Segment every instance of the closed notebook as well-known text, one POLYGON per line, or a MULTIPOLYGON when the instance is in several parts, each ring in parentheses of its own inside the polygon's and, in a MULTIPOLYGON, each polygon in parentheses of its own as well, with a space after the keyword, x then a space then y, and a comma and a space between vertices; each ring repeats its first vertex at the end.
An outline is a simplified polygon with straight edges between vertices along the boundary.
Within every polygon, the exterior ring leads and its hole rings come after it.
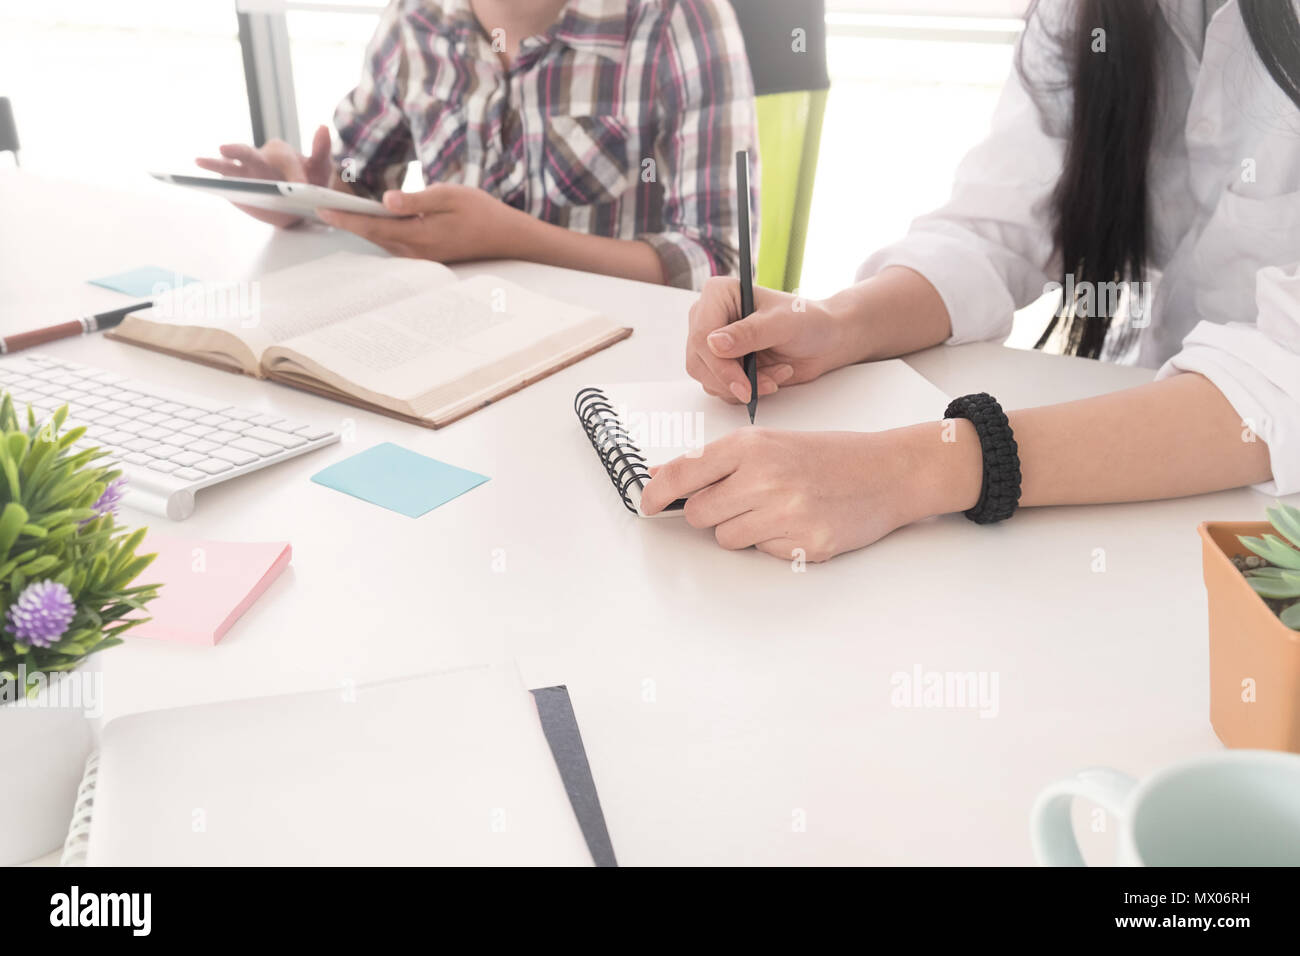
POLYGON ((163 295, 150 308, 128 315, 109 337, 218 367, 276 381, 434 429, 454 421, 630 335, 632 331, 589 309, 548 298, 502 279, 482 275, 461 281, 447 267, 430 261, 340 252, 246 282, 190 284, 163 295))
POLYGON ((146 606, 149 620, 128 632, 133 638, 149 638, 201 645, 216 645, 238 618, 262 595, 291 560, 292 550, 287 542, 251 543, 179 538, 150 533, 141 545, 140 552, 158 554, 141 579, 161 584, 157 598, 146 606))
POLYGON ((436 865, 592 865, 593 861, 543 731, 536 704, 514 670, 483 667, 323 691, 223 702, 141 713, 114 719, 104 729, 92 780, 84 782, 67 848, 89 866, 436 865))
MULTIPOLYGON (((585 388, 575 395, 574 407, 581 425, 625 508, 641 517, 641 491, 650 478, 649 468, 685 454, 698 453, 706 444, 749 425, 746 408, 709 396, 696 381, 684 379, 666 382, 628 383, 585 388)), ((900 359, 846 367, 806 384, 783 389, 759 402, 756 424, 773 429, 809 431, 877 431, 941 419, 949 397, 900 359)), ((654 518, 680 515, 685 500, 675 502, 654 518)))

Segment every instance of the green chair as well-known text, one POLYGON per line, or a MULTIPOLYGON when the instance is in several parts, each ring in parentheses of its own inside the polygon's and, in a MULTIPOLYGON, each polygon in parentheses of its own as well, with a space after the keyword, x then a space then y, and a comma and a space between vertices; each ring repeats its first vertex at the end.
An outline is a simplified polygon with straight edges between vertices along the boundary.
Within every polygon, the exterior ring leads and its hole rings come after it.
POLYGON ((829 82, 827 67, 824 0, 731 0, 746 44, 756 95, 761 168, 759 253, 756 280, 760 285, 792 292, 799 287, 829 82))

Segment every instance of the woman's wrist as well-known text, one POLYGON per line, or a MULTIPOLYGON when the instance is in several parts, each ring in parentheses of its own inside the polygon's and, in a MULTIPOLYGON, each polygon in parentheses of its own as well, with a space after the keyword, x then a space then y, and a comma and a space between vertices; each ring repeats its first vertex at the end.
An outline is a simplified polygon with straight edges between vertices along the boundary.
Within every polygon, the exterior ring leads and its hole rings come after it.
POLYGON ((875 344, 872 334, 870 295, 865 293, 864 284, 859 284, 840 291, 817 304, 831 329, 836 343, 834 368, 871 360, 878 357, 874 354, 875 344))
POLYGON ((918 272, 902 266, 890 266, 875 275, 830 297, 823 303, 841 332, 843 364, 884 359, 904 355, 945 342, 952 334, 947 308, 933 285, 918 272))
POLYGON ((969 420, 952 419, 912 426, 898 430, 900 436, 901 460, 912 489, 911 500, 914 521, 937 515, 963 512, 977 505, 981 494, 983 478, 983 455, 976 429, 969 420))

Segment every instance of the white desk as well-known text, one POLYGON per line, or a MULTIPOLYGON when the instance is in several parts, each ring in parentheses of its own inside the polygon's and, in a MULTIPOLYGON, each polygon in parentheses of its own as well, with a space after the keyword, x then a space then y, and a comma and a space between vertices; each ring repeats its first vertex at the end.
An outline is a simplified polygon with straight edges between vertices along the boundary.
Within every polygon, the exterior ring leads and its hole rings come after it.
MULTIPOLYGON (((636 328, 633 338, 443 430, 434 433, 288 389, 166 358, 97 337, 59 342, 49 353, 301 419, 352 423, 353 441, 201 493, 195 516, 180 525, 127 513, 172 533, 235 540, 288 539, 294 546, 294 564, 213 650, 135 640, 104 655, 106 716, 218 699, 332 687, 468 663, 518 658, 530 682, 569 684, 617 854, 624 864, 725 863, 1017 864, 1030 862, 1026 814, 1039 787, 1060 774, 1102 763, 1142 775, 1169 761, 1220 747, 1208 724, 1205 603, 1195 526, 1202 519, 1257 519, 1267 500, 1248 490, 1157 504, 1028 511, 1002 526, 984 529, 956 515, 904 529, 872 547, 802 572, 757 552, 729 553, 683 523, 637 521, 621 508, 571 412, 571 396, 583 384, 678 376, 689 293, 518 263, 462 267, 502 275, 554 296, 603 309, 636 328), (491 482, 416 521, 396 515, 308 482, 325 465, 385 439, 491 476, 491 482), (927 670, 996 673, 1000 712, 991 720, 962 709, 904 709, 891 706, 891 674, 927 670), (1091 570, 1103 548, 1106 572, 1091 570)), ((10 331, 125 301, 84 280, 149 263, 208 279, 244 277, 364 242, 318 228, 278 234, 215 202, 142 180, 113 193, 6 173, 0 180, 0 329, 10 331)), ((1037 404, 1095 394, 1146 380, 1151 373, 980 345, 922 353, 909 361, 950 395, 987 388, 1009 405, 1037 404)), ((1105 857, 1108 836, 1088 836, 1084 847, 1105 857)))

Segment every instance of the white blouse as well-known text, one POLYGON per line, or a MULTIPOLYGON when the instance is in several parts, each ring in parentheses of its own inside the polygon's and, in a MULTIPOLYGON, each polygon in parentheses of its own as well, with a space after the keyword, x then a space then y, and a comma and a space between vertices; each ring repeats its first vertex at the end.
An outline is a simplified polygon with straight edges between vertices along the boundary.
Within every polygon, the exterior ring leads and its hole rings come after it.
MULTIPOLYGON (((1166 377, 1185 371, 1201 373, 1219 388, 1249 428, 1270 446, 1273 481, 1257 487, 1270 495, 1300 492, 1300 110, 1276 84, 1254 52, 1236 0, 1229 0, 1205 26, 1202 0, 1161 0, 1157 55, 1162 99, 1153 142, 1149 186, 1151 216, 1149 246, 1155 286, 1144 318, 1115 321, 1106 351, 1136 335, 1136 360, 1166 377)), ((1055 39, 1073 17, 1070 0, 1043 0, 1020 42, 1029 85, 1014 68, 1001 96, 988 138, 968 153, 957 170, 951 199, 940 209, 916 220, 904 238, 872 255, 859 270, 859 281, 893 264, 912 268, 932 282, 948 308, 955 343, 1006 337, 1015 311, 1038 299, 1061 274, 1050 233, 1050 195, 1061 170, 1071 110, 1062 53, 1055 39)))

